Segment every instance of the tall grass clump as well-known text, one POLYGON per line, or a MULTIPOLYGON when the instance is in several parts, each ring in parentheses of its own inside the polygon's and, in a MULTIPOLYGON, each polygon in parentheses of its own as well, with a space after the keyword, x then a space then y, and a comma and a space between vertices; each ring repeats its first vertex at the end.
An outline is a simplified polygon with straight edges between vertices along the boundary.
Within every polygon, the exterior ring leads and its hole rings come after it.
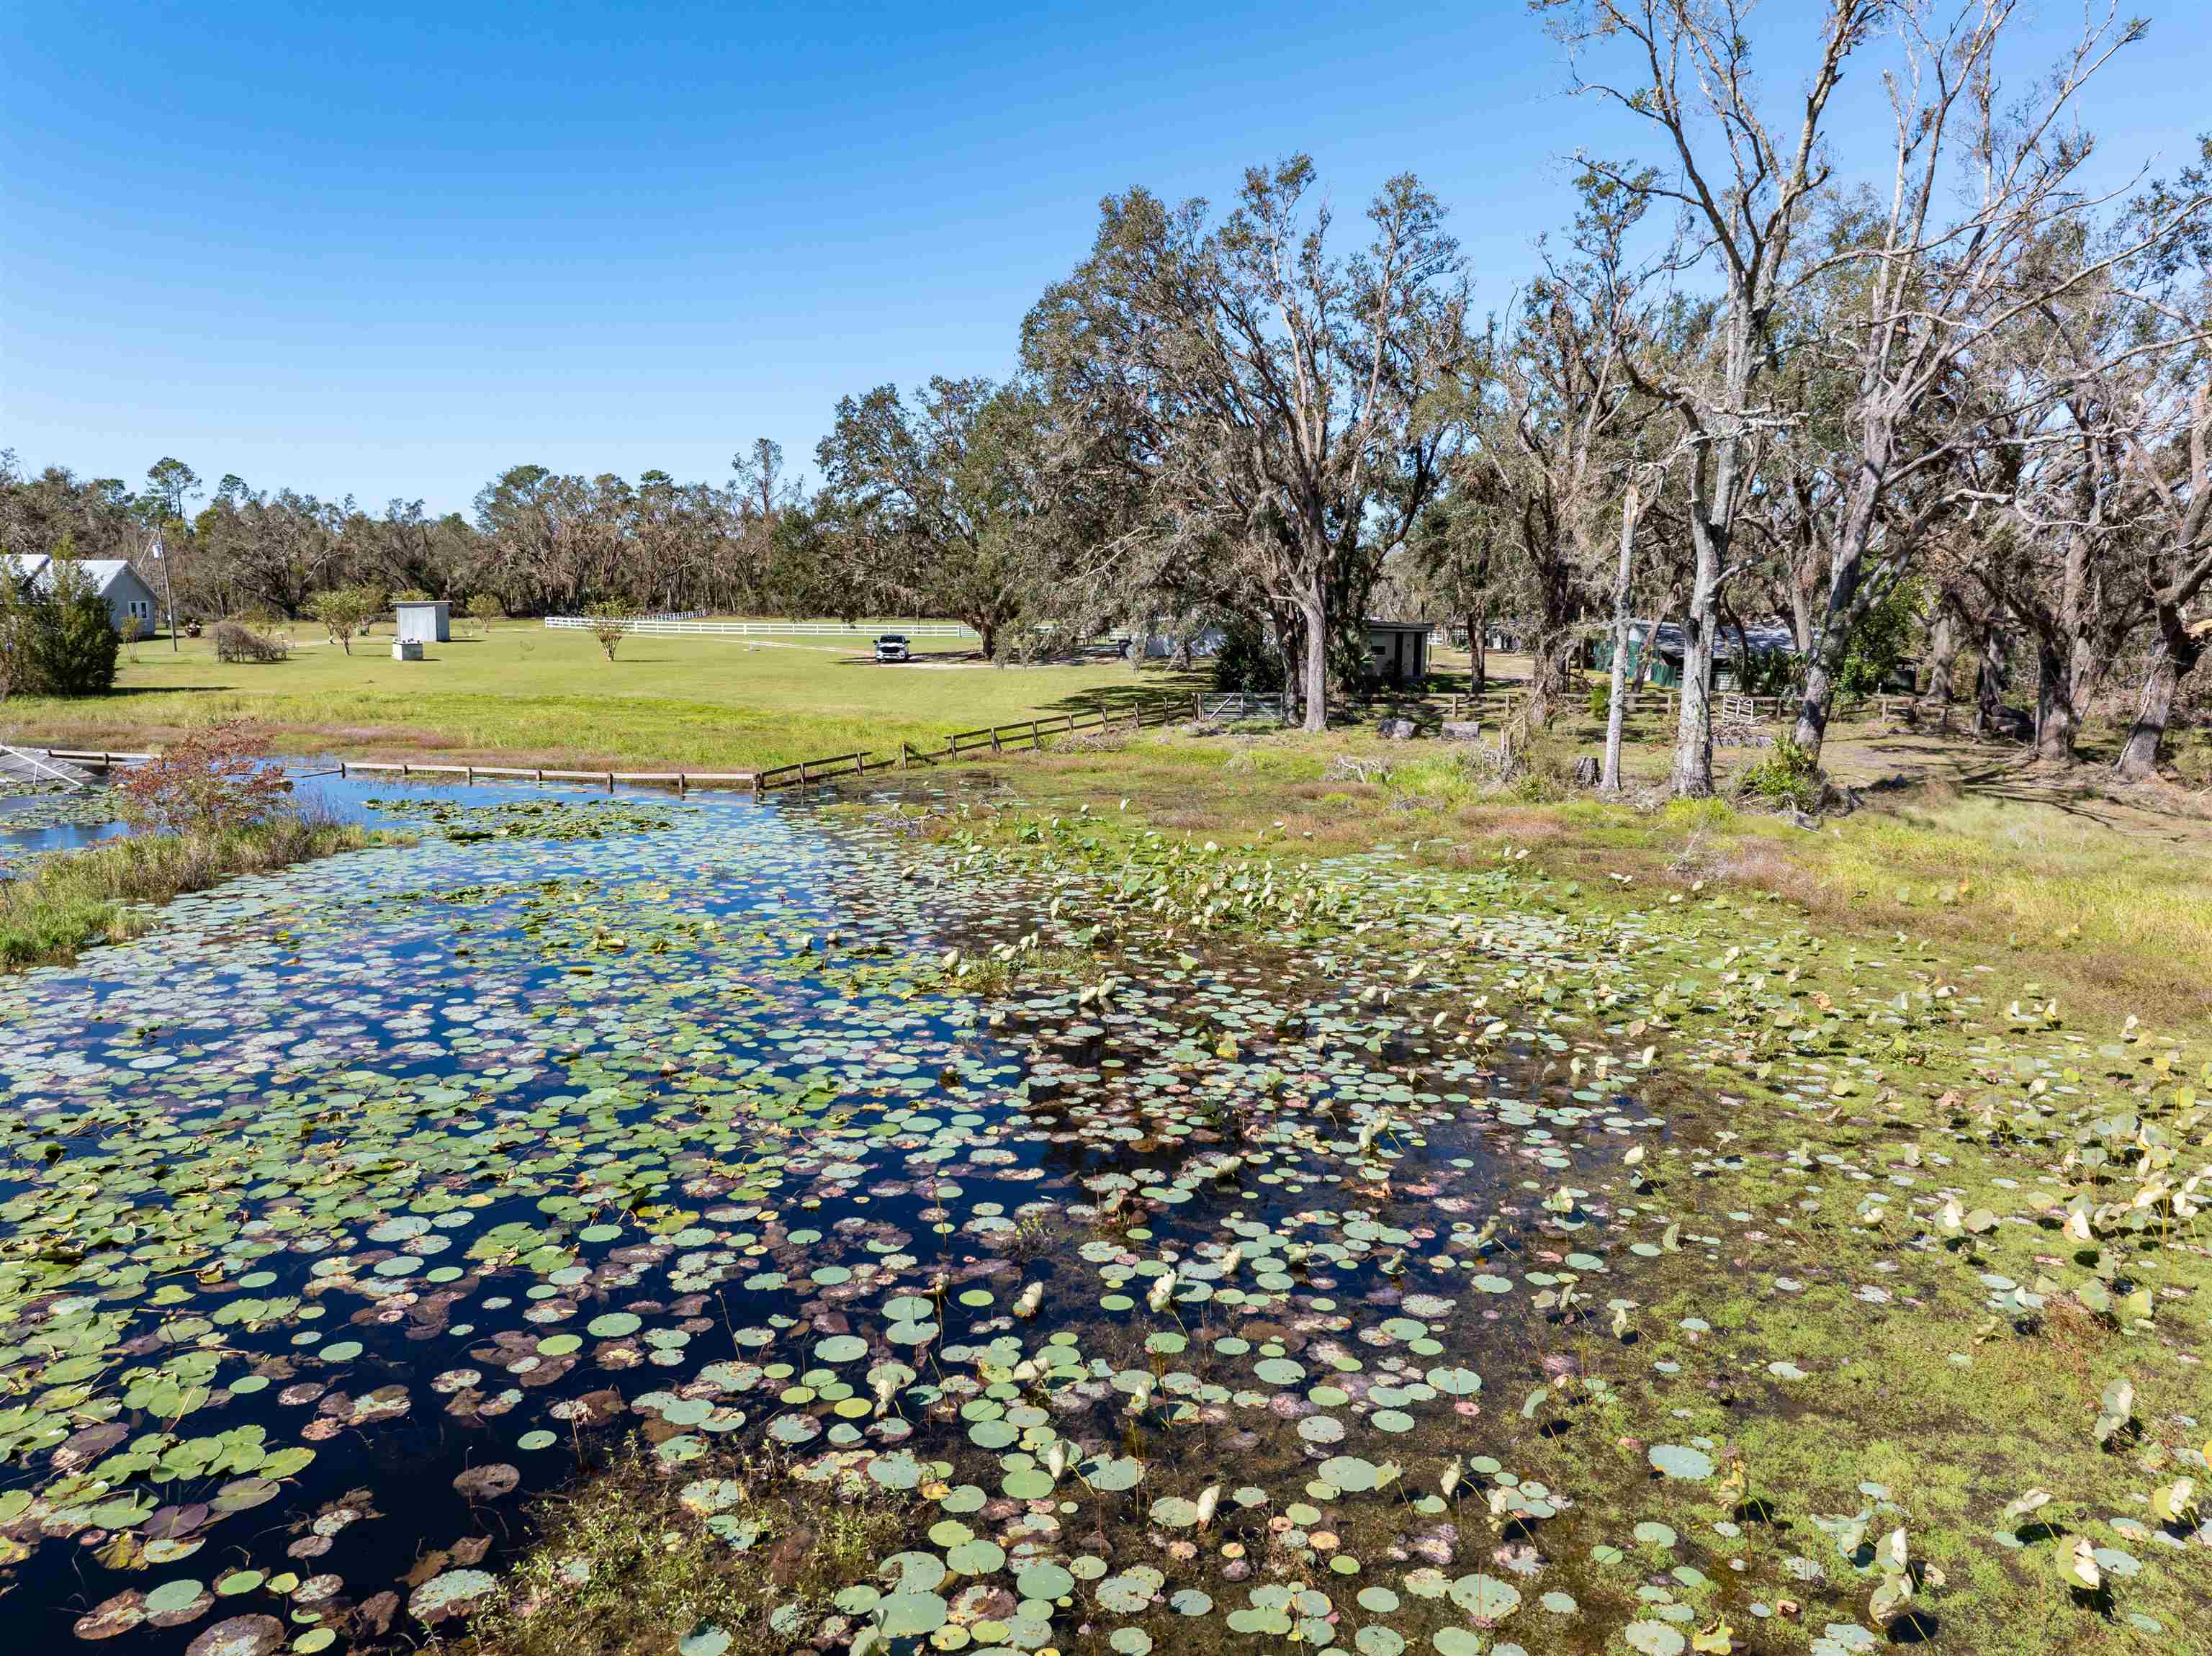
POLYGON ((19 877, 0 883, 0 970, 71 961, 85 946, 143 935, 155 923, 151 910, 184 893, 204 889, 231 876, 266 871, 370 844, 375 836, 362 828, 308 815, 293 807, 285 779, 259 760, 258 737, 236 723, 185 737, 121 786, 123 816, 143 832, 94 846, 39 857, 19 877))

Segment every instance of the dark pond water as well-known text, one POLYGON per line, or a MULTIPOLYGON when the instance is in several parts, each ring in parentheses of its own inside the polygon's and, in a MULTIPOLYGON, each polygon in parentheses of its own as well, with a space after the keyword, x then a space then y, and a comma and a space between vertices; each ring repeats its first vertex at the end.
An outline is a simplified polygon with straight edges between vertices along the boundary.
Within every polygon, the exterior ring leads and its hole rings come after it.
MULTIPOLYGON (((155 935, 1 982, 0 1544, 11 1556, 0 1624, 43 1647, 87 1637, 121 1652, 373 1648, 414 1642, 495 1589, 528 1495, 560 1487, 643 1431, 673 1478, 738 1447, 775 1455, 807 1482, 916 1492, 913 1537, 877 1579, 789 1626, 792 1648, 839 1648, 872 1625, 902 1647, 951 1616, 969 1649, 1139 1650, 1206 1631, 1453 1653, 1513 1614, 1579 1645, 1586 1623, 1528 1537, 1571 1533, 1583 1515, 1496 1454, 1485 1409, 1519 1410, 1567 1299, 1660 1252, 1635 1221, 1577 1186, 1662 1124, 1564 1060, 1600 1049, 1516 1014, 1504 1040, 1468 1046, 1431 1001, 1392 998, 1402 962, 1349 943, 1185 949, 1093 933, 1107 895, 1072 879, 1025 883, 875 817, 837 822, 799 806, 489 786, 428 791, 327 778, 302 786, 324 808, 422 836, 178 901, 155 935), (1033 972, 985 999, 942 969, 951 949, 969 961, 1060 947, 1088 966, 1033 972), (1311 1567, 1297 1593, 1250 1561, 1296 1555, 1311 1567)), ((1477 968, 1503 980, 1565 945, 1536 918, 1493 921, 1477 968)), ((1387 860, 1342 870, 1388 886, 1387 860)))

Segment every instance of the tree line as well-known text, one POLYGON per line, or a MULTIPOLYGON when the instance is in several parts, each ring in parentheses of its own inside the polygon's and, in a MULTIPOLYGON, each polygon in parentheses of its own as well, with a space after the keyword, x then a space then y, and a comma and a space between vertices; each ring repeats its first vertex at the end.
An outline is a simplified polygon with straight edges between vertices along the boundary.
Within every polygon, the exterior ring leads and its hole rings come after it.
MULTIPOLYGON (((1309 156, 1251 169, 1224 209, 1134 189, 1104 200, 1092 245, 1023 319, 1015 373, 870 388, 839 403, 805 489, 763 440, 714 483, 507 470, 460 517, 394 500, 380 513, 225 477, 204 506, 190 469, 165 459, 140 490, 58 472, 0 475, 0 542, 131 556, 159 530, 183 609, 298 614, 319 590, 364 583, 458 597, 488 592, 514 613, 603 608, 955 616, 1000 655, 1124 626, 1179 634, 1218 625, 1283 681, 1311 730, 1366 661, 1362 619, 1381 604, 1467 628, 1480 675, 1486 631, 1507 624, 1534 657, 1527 713, 1539 725, 1560 710, 1593 636, 1624 662, 1633 620, 1678 627, 1684 656, 1671 786, 1685 797, 1711 792, 1715 664, 1767 616, 1790 628, 1795 742, 1812 760, 1869 655, 1917 652, 1931 700, 1963 693, 1980 725, 2002 719, 2005 687, 2032 682, 2038 752, 2066 761, 2090 706, 2124 688, 2135 712, 2120 769, 2147 773, 2212 640, 2204 608, 2212 579, 2212 143, 2169 176, 2113 175, 2083 123, 2088 88, 2148 26, 2094 12, 2054 62, 2024 63, 2020 0, 1834 0, 1758 36, 1780 62, 1763 80, 1745 0, 1534 0, 1567 56, 1571 87, 1643 135, 1622 153, 1577 155, 1578 205, 1507 300, 1480 309, 1443 204, 1411 173, 1388 180, 1354 225, 1340 225, 1309 156), (1833 106, 1846 76, 1881 85, 1887 118, 1845 129, 1833 106)), ((1619 692, 1605 776, 1618 786, 1619 692)))

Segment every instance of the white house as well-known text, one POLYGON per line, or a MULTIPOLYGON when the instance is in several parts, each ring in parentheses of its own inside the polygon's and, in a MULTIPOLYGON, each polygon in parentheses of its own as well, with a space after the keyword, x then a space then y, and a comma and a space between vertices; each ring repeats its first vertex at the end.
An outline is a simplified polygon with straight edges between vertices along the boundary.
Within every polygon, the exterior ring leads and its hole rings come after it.
MULTIPOLYGON (((106 602, 114 629, 121 633, 127 618, 137 617, 141 634, 151 634, 158 606, 156 595, 126 560, 78 560, 76 567, 90 582, 95 592, 106 602)), ((50 591, 54 579, 53 561, 49 555, 21 554, 9 556, 16 579, 27 587, 50 591)))

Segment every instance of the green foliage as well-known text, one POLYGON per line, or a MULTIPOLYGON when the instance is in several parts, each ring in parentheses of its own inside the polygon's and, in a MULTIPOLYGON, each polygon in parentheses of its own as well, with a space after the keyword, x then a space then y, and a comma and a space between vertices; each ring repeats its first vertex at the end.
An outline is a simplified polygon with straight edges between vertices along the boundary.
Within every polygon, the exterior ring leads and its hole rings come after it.
POLYGON ((1220 691, 1259 694, 1276 693, 1283 688, 1283 668, 1279 652, 1270 644, 1256 619, 1239 615, 1224 626, 1222 645, 1212 661, 1214 687, 1220 691))
POLYGON ((632 630, 631 607, 620 597, 610 596, 592 605, 592 631, 609 663, 615 662, 620 641, 632 630))
POLYGON ((120 642, 105 603, 69 555, 67 537, 53 558, 50 584, 40 588, 27 587, 14 577, 12 567, 0 579, 0 695, 34 694, 72 698, 104 694, 112 687, 120 642))
POLYGON ((1820 810, 1827 787, 1814 755, 1786 736, 1778 740, 1771 755, 1749 767, 1743 774, 1739 786, 1744 796, 1765 799, 1776 804, 1787 804, 1808 813, 1820 810))
POLYGON ((1850 630, 1848 653, 1838 676, 1838 688, 1844 695, 1872 695, 1900 669, 1922 628, 1921 591, 1917 583, 1900 582, 1862 615, 1850 630))
POLYGON ((1604 721, 1609 717, 1611 703, 1611 688, 1609 676, 1594 679, 1589 683, 1587 702, 1589 716, 1595 720, 1604 721))
POLYGON ((366 631, 386 609, 382 591, 367 585, 356 585, 334 589, 317 594, 310 604, 311 614, 325 626, 330 634, 349 655, 351 637, 366 631))
POLYGON ((1737 677, 1743 693, 1757 696, 1785 695, 1796 688, 1802 678, 1803 658, 1779 651, 1747 651, 1739 664, 1737 677))

